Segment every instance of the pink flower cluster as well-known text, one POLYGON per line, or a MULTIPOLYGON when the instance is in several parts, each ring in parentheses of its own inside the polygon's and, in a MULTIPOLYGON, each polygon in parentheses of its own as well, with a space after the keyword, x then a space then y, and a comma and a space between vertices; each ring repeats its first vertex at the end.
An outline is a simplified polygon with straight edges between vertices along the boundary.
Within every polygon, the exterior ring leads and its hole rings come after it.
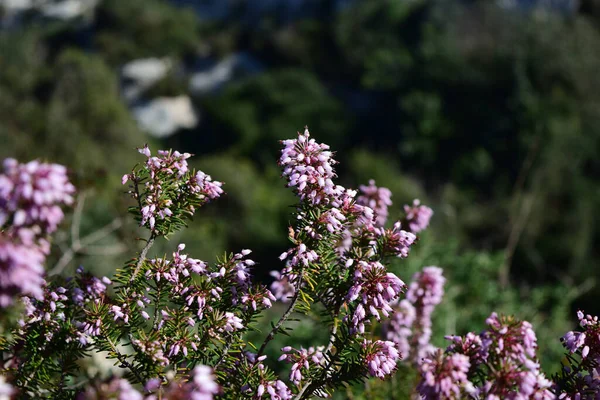
POLYGON ((380 312, 387 318, 393 310, 390 304, 397 299, 400 294, 405 288, 405 283, 392 273, 388 272, 385 267, 379 262, 373 262, 359 261, 355 269, 353 284, 347 295, 347 301, 352 302, 358 299, 359 301, 351 318, 351 325, 353 330, 364 333, 365 327, 364 322, 371 316, 375 317, 378 321, 381 319, 380 312))
POLYGON ((423 358, 436 349, 430 343, 432 322, 431 317, 436 306, 441 302, 444 292, 443 288, 446 281, 441 268, 433 266, 428 266, 415 274, 408 288, 406 299, 399 302, 391 319, 384 327, 384 331, 388 340, 392 340, 397 343, 406 359, 410 359, 414 364, 419 364, 423 358))
POLYGON ((567 332, 561 339, 565 348, 571 353, 580 352, 582 359, 591 358, 598 363, 600 363, 600 322, 597 316, 585 315, 582 311, 578 311, 577 316, 579 321, 579 325, 585 330, 584 332, 572 331, 567 332))
POLYGON ((299 385, 303 379, 302 371, 308 372, 316 365, 322 365, 325 359, 323 352, 326 348, 324 346, 316 347, 310 347, 307 349, 301 348, 300 350, 294 349, 290 346, 286 346, 280 350, 284 353, 279 359, 280 361, 284 360, 292 364, 290 375, 290 380, 297 385, 299 385))
POLYGON ((361 194, 356 201, 358 204, 370 207, 375 212, 376 218, 376 225, 381 227, 385 225, 388 217, 388 207, 392 205, 391 197, 392 195, 391 191, 387 188, 383 187, 377 187, 374 180, 370 180, 368 185, 363 185, 359 186, 361 194))
POLYGON ((92 400, 108 398, 113 398, 125 400, 155 400, 159 399, 180 400, 212 400, 220 391, 219 385, 217 384, 211 368, 203 365, 198 365, 191 372, 189 380, 173 380, 162 386, 160 379, 152 379, 146 383, 145 388, 146 392, 151 394, 144 395, 134 388, 127 380, 120 378, 112 378, 106 382, 97 384, 89 387, 77 396, 77 400, 92 400))
POLYGON ((406 205, 404 206, 404 210, 406 214, 405 219, 411 232, 418 233, 428 227, 431 218, 433 214, 433 210, 426 206, 420 204, 420 200, 416 199, 413 202, 412 206, 406 205))
POLYGON ((15 159, 6 159, 3 164, 4 170, 0 175, 0 307, 5 307, 13 303, 15 297, 22 294, 30 295, 39 299, 43 298, 44 270, 43 265, 50 250, 50 245, 46 237, 55 231, 64 217, 61 206, 72 204, 75 188, 68 180, 66 168, 60 165, 42 163, 35 161, 20 165, 15 159))
POLYGON ((555 397, 551 390, 552 382, 545 377, 536 358, 537 340, 530 324, 526 321, 519 321, 493 313, 486 321, 489 328, 477 336, 471 333, 464 337, 448 337, 454 343, 448 347, 445 353, 439 352, 423 360, 419 367, 422 377, 422 381, 418 388, 423 399, 459 399, 469 395, 476 398, 520 400, 533 399, 539 400, 554 399, 555 397))
POLYGON ((262 399, 266 397, 271 400, 291 400, 293 396, 291 391, 284 382, 278 379, 273 379, 268 370, 262 362, 268 357, 266 355, 258 356, 254 353, 246 351, 243 355, 240 365, 246 376, 258 375, 258 385, 246 384, 240 389, 245 395, 254 399, 262 399))
POLYGON ((384 341, 378 340, 374 342, 366 339, 363 344, 363 348, 365 352, 365 360, 369 375, 382 379, 396 371, 398 361, 400 360, 401 356, 395 343, 390 341, 384 341))
POLYGON ((377 231, 383 239, 383 250, 385 254, 395 255, 400 258, 407 258, 409 253, 410 247, 416 242, 417 238, 415 234, 401 229, 401 222, 396 222, 392 229, 387 229, 379 228, 377 231))
POLYGON ((152 232, 164 234, 168 232, 161 224, 181 215, 193 216, 196 208, 211 200, 218 198, 223 192, 221 182, 213 181, 211 177, 201 171, 195 172, 189 170, 187 160, 192 154, 173 151, 159 150, 157 157, 152 155, 147 145, 138 151, 148 158, 142 168, 122 177, 122 185, 132 180, 133 184, 132 196, 139 202, 141 215, 140 226, 147 226, 152 232), (139 185, 143 183, 143 192, 140 193, 139 185), (179 215, 174 215, 174 209, 179 215))
POLYGON ((285 383, 280 380, 264 380, 258 387, 256 394, 256 399, 262 399, 265 394, 272 400, 288 400, 293 398, 292 393, 285 383))
POLYGON ((319 204, 327 201, 333 196, 339 195, 344 188, 334 185, 332 179, 336 176, 332 167, 337 163, 333 158, 328 145, 319 143, 310 138, 309 132, 306 128, 303 134, 299 134, 297 139, 282 140, 284 147, 278 164, 283 167, 283 176, 287 178, 289 187, 293 187, 302 200, 307 200, 312 204, 319 204))
MULTIPOLYGON (((309 236, 310 241, 336 240, 335 248, 342 263, 349 259, 346 255, 352 247, 354 241, 369 244, 370 248, 365 254, 371 258, 378 250, 377 241, 383 241, 384 255, 391 254, 407 258, 410 247, 416 240, 416 235, 400 229, 400 222, 396 223, 393 229, 385 230, 380 226, 387 216, 387 207, 391 202, 389 189, 376 187, 372 181, 369 187, 363 187, 363 195, 356 199, 357 192, 334 184, 335 173, 333 167, 336 163, 328 146, 311 139, 307 129, 298 138, 283 141, 284 146, 279 162, 283 169, 283 175, 288 181, 288 187, 294 187, 301 200, 308 202, 309 206, 320 206, 320 213, 316 216, 299 206, 297 217, 300 227, 293 231, 293 237, 309 236), (377 208, 377 213, 370 206, 377 208)), ((280 272, 273 272, 276 279, 272 287, 278 299, 287 300, 294 292, 299 270, 318 260, 318 255, 308 242, 304 243, 299 242, 296 248, 292 248, 281 255, 280 260, 288 259, 286 267, 280 272)))
POLYGON ((419 393, 423 399, 458 400, 469 397, 465 395, 474 393, 474 387, 468 379, 468 374, 470 367, 470 361, 468 356, 461 354, 456 354, 444 355, 443 350, 437 350, 422 360, 420 367, 422 378, 417 388, 419 393))
POLYGON ((568 331, 561 339, 564 347, 568 350, 570 354, 578 354, 580 358, 577 363, 572 356, 568 358, 570 365, 563 368, 558 399, 565 400, 595 399, 600 397, 600 381, 597 376, 600 376, 600 321, 598 317, 585 314, 581 311, 577 311, 577 315, 580 327, 583 328, 583 332, 577 331, 568 331))
POLYGON ((86 318, 86 307, 93 308, 100 305, 107 289, 112 283, 107 277, 100 279, 84 273, 82 269, 78 268, 76 277, 66 286, 44 286, 43 290, 44 294, 42 300, 28 296, 23 296, 22 300, 25 305, 25 315, 18 321, 19 327, 18 333, 26 337, 30 329, 43 330, 45 340, 42 346, 51 346, 55 336, 59 337, 64 343, 79 342, 81 346, 85 346, 92 342, 94 337, 101 335, 101 317, 86 318))

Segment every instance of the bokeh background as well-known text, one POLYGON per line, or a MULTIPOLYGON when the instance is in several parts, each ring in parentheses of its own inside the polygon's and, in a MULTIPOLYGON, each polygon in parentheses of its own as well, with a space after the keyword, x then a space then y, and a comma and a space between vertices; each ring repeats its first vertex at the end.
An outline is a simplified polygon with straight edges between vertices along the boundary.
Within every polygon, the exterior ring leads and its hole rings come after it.
MULTIPOLYGON (((111 274, 140 247, 135 238, 142 234, 125 213, 128 202, 119 178, 142 158, 134 149, 148 142, 152 149, 173 148, 197 154, 190 163, 226 183, 227 197, 204 208, 186 231, 154 247, 155 255, 172 251, 179 242, 186 242, 192 256, 210 261, 227 250, 253 248, 257 279, 270 282, 269 271, 282 268, 278 255, 287 248, 286 237, 294 196, 284 186, 276 163, 281 139, 291 138, 307 124, 316 140, 328 143, 337 151, 339 183, 353 188, 372 179, 393 191, 391 218, 401 216, 402 206, 417 197, 436 211, 430 229, 424 233, 408 259, 394 263, 394 271, 406 281, 424 265, 440 265, 448 280, 445 300, 435 313, 435 345, 444 345, 443 335, 481 329, 492 309, 532 321, 539 337, 542 363, 547 373, 557 372, 561 355, 560 335, 574 327, 574 310, 599 314, 600 234, 600 0, 501 0, 495 1, 393 0, 0 0, 0 158, 15 157, 22 161, 38 158, 67 165, 80 192, 77 206, 54 241, 54 256, 47 265, 52 274, 70 275, 79 264, 98 274, 111 274)), ((306 319, 297 324, 296 345, 308 345, 327 335, 306 319)))

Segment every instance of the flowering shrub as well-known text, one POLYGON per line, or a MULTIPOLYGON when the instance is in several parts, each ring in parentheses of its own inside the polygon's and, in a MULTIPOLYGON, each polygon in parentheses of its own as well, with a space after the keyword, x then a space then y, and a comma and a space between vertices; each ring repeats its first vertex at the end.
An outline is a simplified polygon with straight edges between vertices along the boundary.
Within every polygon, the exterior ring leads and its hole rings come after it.
POLYGON ((50 248, 49 238, 63 218, 62 206, 72 204, 74 191, 64 167, 36 162, 21 164, 7 159, 0 182, 0 308, 22 304, 22 313, 14 329, 7 330, 0 344, 3 359, 0 395, 41 398, 118 399, 304 399, 330 396, 337 388, 369 378, 388 379, 403 363, 417 370, 422 378, 415 389, 424 399, 458 399, 462 398, 511 399, 583 398, 597 393, 598 339, 598 318, 579 315, 584 332, 570 332, 563 338, 571 363, 553 383, 543 375, 536 357, 536 335, 528 322, 493 314, 487 319, 488 329, 481 333, 447 337, 452 343, 445 351, 430 344, 433 310, 442 301, 445 280, 441 268, 430 266, 415 274, 409 285, 386 268, 391 258, 405 259, 418 239, 417 234, 427 227, 433 211, 416 200, 405 208, 405 218, 386 227, 392 193, 371 181, 358 192, 335 184, 335 157, 327 145, 316 142, 306 130, 294 139, 285 140, 279 161, 283 177, 299 199, 288 234, 290 246, 279 258, 285 264, 271 275, 276 279, 270 288, 252 281, 252 250, 244 249, 224 255, 213 266, 184 252, 187 246, 180 243, 170 256, 148 258, 148 251, 157 239, 166 238, 184 227, 199 208, 223 195, 222 183, 188 167, 190 154, 160 150, 155 156, 147 146, 138 150, 146 159, 121 179, 134 203, 128 211, 148 233, 141 251, 111 278, 93 276, 80 267, 73 278, 45 282, 42 263, 50 248), (320 323, 329 330, 329 340, 313 348, 282 347, 278 360, 291 366, 289 377, 279 376, 267 366, 266 348, 277 335, 289 335, 286 325, 293 313, 318 315, 320 323), (251 344, 247 334, 257 328, 257 319, 279 299, 287 308, 261 342, 251 344), (83 374, 78 363, 95 353, 105 354, 121 372, 105 378, 83 374))

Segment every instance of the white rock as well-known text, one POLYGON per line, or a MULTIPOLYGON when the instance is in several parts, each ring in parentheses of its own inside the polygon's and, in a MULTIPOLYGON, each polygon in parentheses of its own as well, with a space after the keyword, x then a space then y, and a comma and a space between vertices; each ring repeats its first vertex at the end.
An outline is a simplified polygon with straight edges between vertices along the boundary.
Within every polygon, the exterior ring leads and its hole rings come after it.
POLYGON ((242 52, 230 56, 219 62, 209 69, 205 71, 195 73, 191 75, 189 85, 191 92, 195 94, 203 94, 208 93, 220 88, 224 84, 232 80, 240 77, 250 75, 261 71, 265 68, 259 62, 250 55, 242 52))
POLYGON ((207 71, 194 74, 190 77, 190 90, 196 93, 206 93, 212 91, 231 79, 236 60, 234 56, 230 56, 215 65, 214 67, 207 71))
POLYGON ((158 138, 168 137, 180 129, 187 129, 195 127, 198 122, 198 118, 192 104, 191 99, 187 96, 180 96, 176 97, 167 97, 157 98, 144 105, 133 108, 133 113, 135 118, 142 129, 146 131, 151 135, 158 138))
POLYGON ((53 2, 45 4, 40 7, 40 11, 45 17, 62 20, 70 20, 84 15, 93 9, 97 4, 97 0, 65 0, 57 2, 53 2))
POLYGON ((7 12, 13 12, 24 11, 32 8, 38 3, 33 0, 0 0, 0 6, 7 12))
POLYGON ((141 86, 148 87, 165 77, 172 64, 171 60, 167 58, 147 58, 145 59, 139 59, 131 61, 122 67, 122 75, 123 77, 134 81, 141 86))
POLYGON ((128 102, 132 102, 138 99, 143 93, 147 89, 165 77, 172 66, 172 61, 168 58, 148 58, 144 59, 139 59, 131 61, 123 66, 121 70, 121 74, 123 78, 132 81, 125 84, 123 91, 123 95, 128 102))

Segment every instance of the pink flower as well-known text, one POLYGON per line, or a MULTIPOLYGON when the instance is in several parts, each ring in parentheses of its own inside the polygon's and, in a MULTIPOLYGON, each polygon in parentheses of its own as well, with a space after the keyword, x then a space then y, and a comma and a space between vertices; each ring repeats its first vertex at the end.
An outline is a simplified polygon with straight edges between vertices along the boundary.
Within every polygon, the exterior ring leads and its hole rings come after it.
POLYGON ((343 188, 334 185, 332 179, 336 176, 333 169, 336 162, 333 158, 328 145, 317 143, 314 139, 310 139, 310 132, 306 128, 303 134, 298 133, 298 139, 283 140, 284 148, 278 163, 283 167, 283 176, 288 179, 288 187, 294 187, 301 200, 306 200, 313 204, 329 203, 331 198, 340 195, 343 188))
POLYGON ((410 248, 416 241, 416 237, 413 233, 402 230, 400 222, 396 222, 392 229, 385 230, 381 229, 377 231, 383 239, 384 243, 384 252, 388 254, 396 255, 397 257, 404 258, 408 257, 408 255, 410 248))
POLYGON ((408 224, 410 231, 414 233, 417 233, 427 228, 429 224, 431 218, 433 214, 433 210, 426 206, 420 204, 420 200, 415 199, 412 206, 406 205, 405 204, 404 208, 406 215, 406 220, 408 224))
POLYGON ((317 365, 321 365, 325 361, 323 352, 325 348, 322 346, 316 348, 312 346, 308 349, 301 348, 300 351, 289 346, 280 349, 284 354, 279 359, 280 361, 284 360, 292 364, 290 375, 290 380, 297 385, 303 380, 302 371, 308 372, 317 365))
POLYGON ((383 379, 388 375, 392 374, 397 369, 397 363, 401 357, 395 343, 390 341, 375 341, 374 343, 369 340, 365 340, 363 344, 366 353, 365 358, 366 365, 368 372, 371 376, 383 379))
POLYGON ((445 356, 440 349, 437 352, 424 359, 419 367, 422 379, 417 388, 419 393, 423 399, 428 400, 438 399, 442 400, 459 399, 468 398, 467 394, 473 392, 473 387, 467 376, 470 366, 469 357, 462 354, 453 354, 445 356))
POLYGON ((356 268, 354 276, 354 282, 347 295, 347 301, 352 302, 358 299, 359 303, 352 316, 352 326, 360 332, 364 332, 364 321, 369 314, 378 320, 382 319, 380 313, 387 317, 393 311, 390 305, 399 295, 405 289, 405 285, 397 276, 392 273, 387 272, 386 268, 379 262, 370 262, 360 261, 356 268))
POLYGON ((384 187, 377 187, 374 180, 370 180, 368 186, 362 185, 359 187, 361 194, 356 200, 358 204, 369 207, 375 212, 376 218, 376 224, 381 227, 385 225, 388 215, 388 207, 392 205, 391 196, 392 194, 390 190, 384 187))
POLYGON ((0 307, 5 307, 13 303, 13 298, 21 294, 30 295, 41 300, 43 292, 42 287, 44 283, 43 275, 44 271, 43 265, 50 246, 46 236, 54 232, 64 216, 61 206, 73 204, 74 186, 69 182, 65 167, 55 164, 48 164, 32 161, 26 164, 19 164, 15 159, 5 159, 4 164, 4 172, 0 174, 0 307), (9 224, 2 230, 4 224, 9 224))

